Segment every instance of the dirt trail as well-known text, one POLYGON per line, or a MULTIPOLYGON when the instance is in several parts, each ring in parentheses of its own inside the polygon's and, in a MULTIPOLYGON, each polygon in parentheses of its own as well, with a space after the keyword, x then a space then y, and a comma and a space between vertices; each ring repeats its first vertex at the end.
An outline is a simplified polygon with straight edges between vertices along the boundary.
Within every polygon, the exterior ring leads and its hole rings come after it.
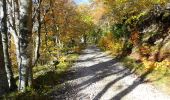
POLYGON ((57 100, 170 100, 170 96, 167 95, 159 91, 153 86, 145 82, 144 81, 145 76, 149 74, 149 72, 143 74, 143 78, 139 78, 128 69, 124 67, 121 63, 115 60, 107 53, 101 52, 97 47, 93 46, 89 46, 88 48, 84 50, 82 54, 79 58, 78 60, 70 70, 66 77, 67 77, 65 84, 64 82, 64 87, 58 91, 54 91, 53 93, 53 97, 57 100))

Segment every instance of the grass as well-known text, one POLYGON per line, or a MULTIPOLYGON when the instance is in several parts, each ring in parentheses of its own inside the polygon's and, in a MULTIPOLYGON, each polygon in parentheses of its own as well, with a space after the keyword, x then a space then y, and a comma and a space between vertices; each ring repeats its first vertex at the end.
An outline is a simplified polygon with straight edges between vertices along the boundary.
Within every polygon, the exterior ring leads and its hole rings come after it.
POLYGON ((63 61, 60 62, 56 67, 52 66, 46 65, 41 66, 39 65, 33 68, 34 78, 34 87, 32 88, 28 88, 28 91, 24 93, 16 92, 11 93, 3 97, 3 98, 9 100, 7 99, 14 100, 45 100, 49 99, 48 94, 55 89, 59 88, 61 83, 62 78, 63 76, 72 65, 78 57, 79 55, 75 53, 76 54, 68 54, 63 61))
POLYGON ((143 73, 145 73, 148 68, 153 67, 154 67, 154 71, 147 76, 146 79, 149 82, 160 90, 168 94, 170 94, 170 67, 162 62, 159 62, 157 65, 157 62, 152 62, 146 61, 138 62, 135 60, 128 57, 123 58, 121 61, 124 62, 124 65, 133 71, 134 71, 135 74, 140 75, 143 73), (158 65, 162 65, 163 66, 158 66, 158 65))

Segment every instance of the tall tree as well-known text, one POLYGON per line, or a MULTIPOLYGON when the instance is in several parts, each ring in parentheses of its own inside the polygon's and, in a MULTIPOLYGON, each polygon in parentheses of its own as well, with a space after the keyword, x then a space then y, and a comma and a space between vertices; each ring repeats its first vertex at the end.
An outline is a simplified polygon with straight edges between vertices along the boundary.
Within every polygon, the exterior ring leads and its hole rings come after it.
POLYGON ((37 21, 35 21, 35 23, 38 22, 37 23, 36 27, 37 25, 36 29, 37 27, 37 31, 36 34, 37 32, 35 39, 36 37, 35 42, 35 50, 33 60, 33 67, 35 65, 37 61, 40 56, 40 51, 41 37, 41 32, 42 20, 43 18, 41 16, 41 4, 42 0, 37 0, 37 9, 36 7, 37 11, 36 9, 37 13, 37 21))
POLYGON ((18 47, 20 55, 19 72, 19 90, 21 91, 25 91, 27 86, 32 84, 32 58, 31 60, 32 56, 31 57, 32 53, 32 42, 31 44, 32 38, 32 0, 20 0, 20 4, 19 11, 20 17, 19 21, 20 19, 19 28, 19 49, 18 47), (28 81, 28 77, 30 77, 29 79, 28 81))
MULTIPOLYGON (((5 69, 4 61, 3 57, 4 59, 3 54, 3 49, 2 42, 0 39, 0 96, 9 91, 9 89, 7 77, 5 69)), ((1 39, 1 34, 0 37, 1 39)))
POLYGON ((8 46, 8 39, 7 32, 8 34, 7 27, 7 13, 6 0, 3 0, 3 16, 1 24, 1 31, 2 41, 3 49, 4 57, 5 67, 7 74, 9 86, 11 90, 13 90, 17 89, 17 85, 16 85, 12 70, 11 62, 10 60, 8 46))
MULTIPOLYGON (((9 89, 7 77, 5 69, 4 60, 3 48, 2 44, 2 40, 0 39, 0 96, 7 92, 9 89)), ((1 21, 0 26, 2 26, 2 20, 4 15, 3 12, 3 8, 4 4, 3 6, 4 0, 1 0, 0 3, 0 12, 2 12, 0 15, 0 23, 1 21)), ((1 38, 1 34, 0 33, 0 38, 1 38)))

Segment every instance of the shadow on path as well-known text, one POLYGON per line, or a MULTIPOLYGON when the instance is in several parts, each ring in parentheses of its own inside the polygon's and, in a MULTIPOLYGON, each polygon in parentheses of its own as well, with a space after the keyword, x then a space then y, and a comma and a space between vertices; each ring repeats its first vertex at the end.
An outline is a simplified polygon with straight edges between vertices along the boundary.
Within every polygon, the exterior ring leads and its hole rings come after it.
POLYGON ((119 77, 112 81, 107 84, 102 91, 97 94, 97 96, 94 96, 96 97, 92 100, 99 100, 108 89, 114 84, 120 80, 133 73, 125 73, 125 74, 120 77, 119 77))
MULTIPOLYGON (((60 89, 52 91, 52 96, 56 99, 64 100, 68 98, 70 98, 67 100, 79 98, 80 95, 77 95, 78 92, 85 89, 94 83, 95 83, 103 79, 112 75, 120 76, 118 78, 110 82, 101 93, 98 94, 98 96, 96 96, 96 100, 102 96, 110 86, 123 78, 131 74, 129 69, 121 67, 123 66, 116 63, 119 62, 115 59, 113 59, 108 61, 99 63, 88 67, 82 67, 82 66, 70 71, 64 75, 65 77, 62 81, 62 83, 67 83, 60 89), (81 78, 83 78, 84 77, 91 77, 86 80, 83 81, 78 84, 70 84, 66 82, 73 80, 81 78), (119 75, 123 75, 121 76, 119 75)), ((99 56, 100 59, 102 59, 106 56, 99 56)), ((95 59, 99 57, 94 57, 90 60, 95 59)))
MULTIPOLYGON (((130 69, 124 67, 119 63, 117 59, 107 60, 109 61, 103 62, 99 62, 103 59, 107 58, 107 55, 99 55, 95 56, 91 57, 93 58, 89 58, 82 60, 81 59, 76 62, 81 64, 81 62, 85 63, 96 59, 100 59, 97 64, 90 66, 81 65, 71 70, 64 74, 64 76, 60 82, 65 84, 60 88, 51 92, 51 96, 58 100, 77 100, 77 98, 82 98, 82 100, 92 100, 87 94, 83 94, 81 95, 78 93, 82 90, 84 90, 90 86, 94 83, 96 83, 102 80, 107 77, 114 75, 116 79, 110 80, 110 82, 105 85, 105 87, 98 93, 94 95, 96 95, 93 100, 100 100, 100 99, 107 91, 113 85, 117 82, 128 76, 133 74, 137 69, 133 69, 133 71, 132 73, 130 69), (74 80, 79 81, 75 83, 70 82, 74 80)), ((144 73, 135 80, 132 85, 122 91, 113 97, 112 96, 112 100, 119 100, 121 99, 129 93, 139 85, 145 82, 146 77, 155 69, 151 68, 144 73)), ((86 52, 88 56, 89 55, 92 53, 96 53, 95 52, 100 54, 98 49, 93 50, 94 48, 92 47, 91 49, 87 49, 87 51, 85 51, 84 55, 87 55, 85 54, 86 52)))
POLYGON ((139 85, 148 81, 145 80, 148 75, 153 72, 154 68, 152 67, 150 68, 146 71, 146 72, 141 75, 134 81, 132 85, 131 85, 127 88, 122 91, 112 98, 111 100, 120 100, 125 96, 128 94, 139 85))

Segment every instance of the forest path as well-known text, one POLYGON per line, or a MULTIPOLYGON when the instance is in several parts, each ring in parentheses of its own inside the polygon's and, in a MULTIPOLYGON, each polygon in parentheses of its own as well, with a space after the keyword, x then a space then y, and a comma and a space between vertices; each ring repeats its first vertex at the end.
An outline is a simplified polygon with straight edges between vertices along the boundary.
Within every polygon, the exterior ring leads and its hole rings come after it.
POLYGON ((148 72, 144 73, 141 78, 138 77, 134 74, 128 69, 123 66, 122 63, 115 60, 108 54, 110 53, 102 52, 101 53, 100 49, 95 46, 90 46, 84 50, 82 54, 77 61, 66 75, 67 80, 63 83, 64 87, 58 91, 54 91, 52 94, 55 99, 58 100, 170 100, 170 96, 167 95, 159 91, 153 86, 146 82, 144 82, 144 78, 150 73, 148 72))

